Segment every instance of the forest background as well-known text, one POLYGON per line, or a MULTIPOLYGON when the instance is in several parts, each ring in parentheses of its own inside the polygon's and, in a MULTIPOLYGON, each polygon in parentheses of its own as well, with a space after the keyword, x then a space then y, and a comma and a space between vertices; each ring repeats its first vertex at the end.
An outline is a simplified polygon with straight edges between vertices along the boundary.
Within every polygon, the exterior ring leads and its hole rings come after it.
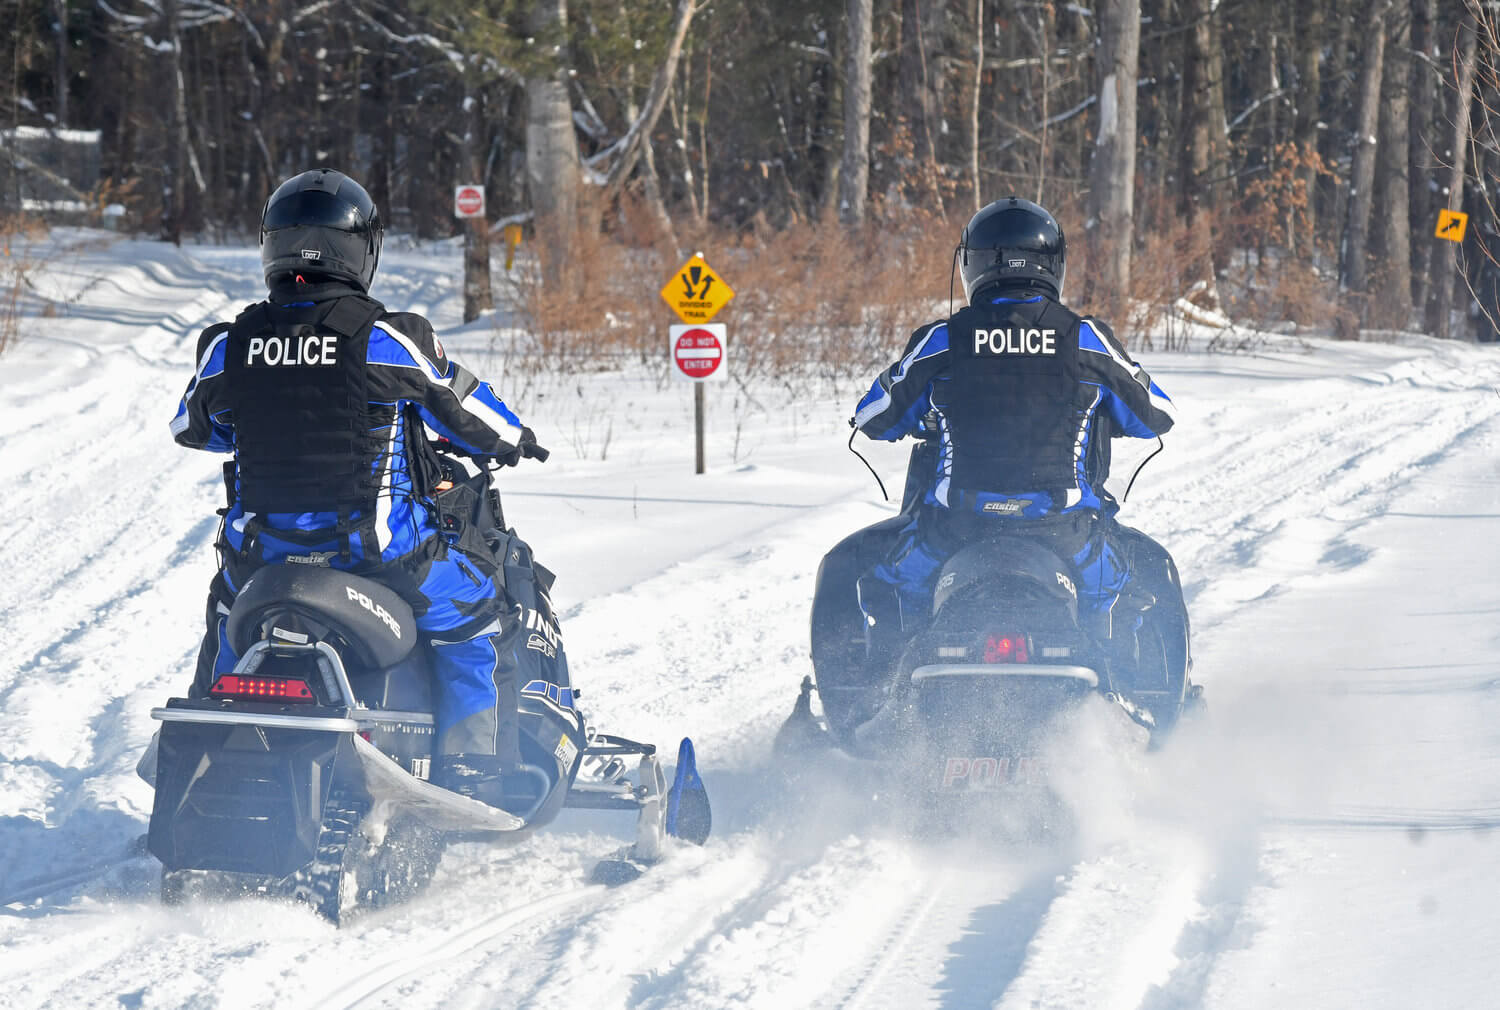
MULTIPOLYGON (((913 299, 946 300, 954 245, 967 218, 982 203, 1013 193, 1053 208, 1070 236, 1068 299, 1139 340, 1180 318, 1354 335, 1403 328, 1456 337, 1490 336, 1500 278, 1494 200, 1500 159, 1494 112, 1500 89, 1495 3, 1484 0, 542 0, 5 0, 0 11, 11 35, 0 54, 12 179, 24 173, 13 138, 38 130, 99 130, 100 184, 76 195, 92 215, 112 207, 116 226, 173 240, 253 238, 265 197, 280 180, 312 166, 335 166, 365 183, 392 231, 430 239, 466 234, 466 317, 494 304, 491 280, 509 284, 541 351, 562 355, 580 332, 640 354, 659 349, 667 311, 655 293, 683 257, 701 248, 736 288, 735 328, 759 334, 767 370, 797 361, 834 369, 881 361, 922 316, 913 299), (455 221, 453 186, 480 182, 489 197, 484 221, 455 221), (527 269, 504 273, 489 264, 508 226, 521 226, 527 269), (1472 215, 1462 244, 1435 235, 1444 207, 1472 215), (841 346, 808 357, 798 333, 841 332, 841 346)), ((14 266, 7 282, 14 305, 26 271, 14 266)))

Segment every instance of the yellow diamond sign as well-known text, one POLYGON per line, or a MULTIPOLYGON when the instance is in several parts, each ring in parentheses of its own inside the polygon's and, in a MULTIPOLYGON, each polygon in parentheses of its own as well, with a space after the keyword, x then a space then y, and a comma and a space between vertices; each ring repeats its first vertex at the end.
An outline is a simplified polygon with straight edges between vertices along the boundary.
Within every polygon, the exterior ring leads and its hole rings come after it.
POLYGON ((735 293, 708 265, 698 252, 683 265, 661 290, 660 295, 685 323, 707 323, 734 297, 735 293))
POLYGON ((1436 237, 1447 239, 1456 242, 1462 242, 1466 229, 1468 215, 1459 211, 1444 209, 1440 213, 1435 233, 1436 237))

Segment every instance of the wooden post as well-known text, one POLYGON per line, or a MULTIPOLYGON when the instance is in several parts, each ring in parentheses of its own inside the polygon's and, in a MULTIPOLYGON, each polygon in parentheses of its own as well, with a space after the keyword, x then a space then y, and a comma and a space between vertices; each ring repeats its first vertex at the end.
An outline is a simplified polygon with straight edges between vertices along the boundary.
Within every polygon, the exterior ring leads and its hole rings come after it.
POLYGON ((705 470, 705 413, 704 382, 700 381, 694 383, 694 401, 696 448, 696 474, 703 474, 705 470))

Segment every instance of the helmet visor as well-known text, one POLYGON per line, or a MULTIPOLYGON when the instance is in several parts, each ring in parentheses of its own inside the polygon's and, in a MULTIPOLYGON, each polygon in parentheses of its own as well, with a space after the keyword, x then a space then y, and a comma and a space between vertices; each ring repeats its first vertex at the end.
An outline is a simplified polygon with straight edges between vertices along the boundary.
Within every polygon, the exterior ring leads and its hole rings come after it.
POLYGON ((350 201, 324 191, 309 190, 291 194, 272 201, 264 212, 263 231, 274 231, 290 227, 325 227, 353 233, 366 233, 368 226, 360 208, 350 201))

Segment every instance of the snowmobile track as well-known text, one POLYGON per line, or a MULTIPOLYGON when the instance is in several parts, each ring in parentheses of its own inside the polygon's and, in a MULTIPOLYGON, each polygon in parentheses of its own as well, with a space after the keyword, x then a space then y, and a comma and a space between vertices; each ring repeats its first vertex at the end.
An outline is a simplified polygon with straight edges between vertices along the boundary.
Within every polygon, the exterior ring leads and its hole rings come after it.
POLYGON ((515 930, 548 917, 560 915, 597 897, 597 888, 584 887, 535 900, 496 914, 488 918, 445 933, 394 961, 386 961, 381 968, 362 976, 357 987, 342 984, 309 1000, 305 1005, 310 1010, 351 1010, 394 990, 408 980, 430 976, 435 967, 450 962, 515 930))

